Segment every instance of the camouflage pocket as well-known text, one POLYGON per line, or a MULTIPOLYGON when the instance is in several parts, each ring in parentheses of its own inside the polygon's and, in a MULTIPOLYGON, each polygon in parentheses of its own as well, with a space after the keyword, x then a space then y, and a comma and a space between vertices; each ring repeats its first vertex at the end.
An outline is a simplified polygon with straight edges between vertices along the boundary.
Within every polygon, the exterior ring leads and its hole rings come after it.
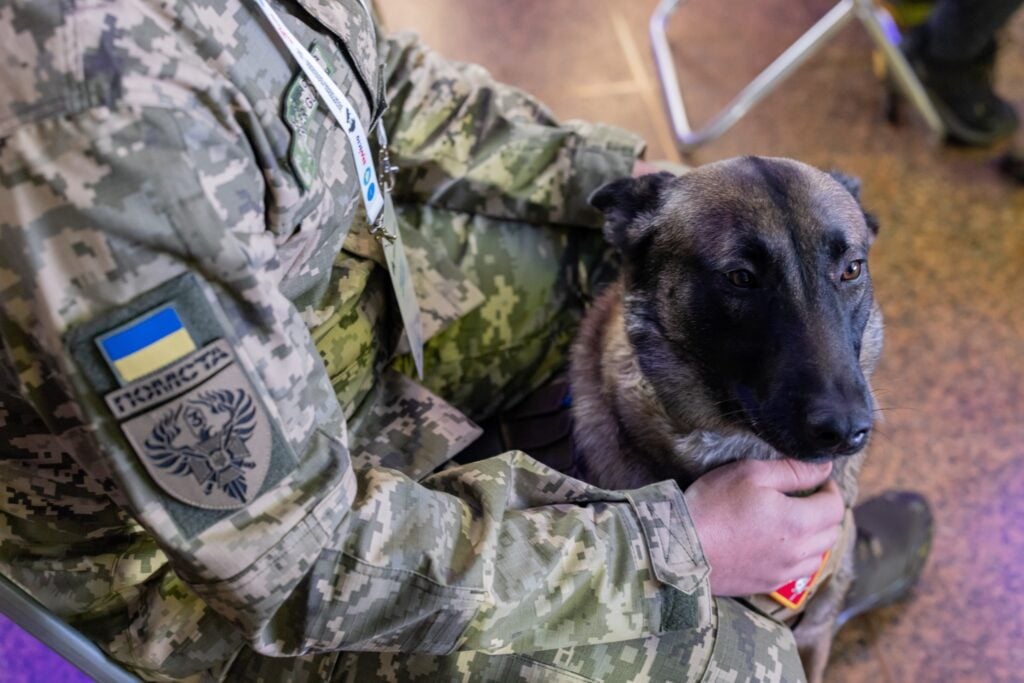
POLYGON ((393 370, 387 370, 349 423, 353 466, 357 468, 385 467, 395 469, 414 479, 421 480, 453 457, 481 435, 482 430, 466 416, 410 378, 393 370))
MULTIPOLYGON (((320 164, 320 151, 323 147, 323 140, 327 127, 325 123, 330 115, 320 102, 316 91, 305 74, 301 71, 294 77, 285 94, 283 109, 283 117, 291 132, 291 140, 289 146, 289 162, 304 192, 310 190, 319 172, 320 164)), ((310 52, 329 75, 333 75, 336 70, 332 59, 320 45, 314 43, 310 48, 310 52)))

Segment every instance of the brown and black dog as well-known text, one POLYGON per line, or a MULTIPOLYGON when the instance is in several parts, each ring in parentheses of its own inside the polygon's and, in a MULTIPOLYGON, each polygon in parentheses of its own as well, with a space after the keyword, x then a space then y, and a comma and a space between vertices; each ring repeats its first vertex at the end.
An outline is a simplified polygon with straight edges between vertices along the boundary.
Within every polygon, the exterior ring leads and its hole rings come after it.
MULTIPOLYGON (((712 468, 737 459, 835 459, 833 473, 849 509, 857 496, 857 479, 877 408, 868 380, 880 356, 883 319, 874 297, 866 259, 878 226, 859 204, 859 182, 837 173, 829 174, 789 159, 746 157, 706 165, 678 177, 666 173, 613 181, 595 192, 589 201, 605 215, 604 236, 622 254, 622 273, 587 313, 573 350, 570 375, 579 475, 599 486, 621 490, 673 477, 684 488, 712 468)), ((833 549, 834 573, 815 593, 794 631, 809 678, 822 680, 835 620, 852 578, 852 534, 845 534, 842 548, 833 549)))

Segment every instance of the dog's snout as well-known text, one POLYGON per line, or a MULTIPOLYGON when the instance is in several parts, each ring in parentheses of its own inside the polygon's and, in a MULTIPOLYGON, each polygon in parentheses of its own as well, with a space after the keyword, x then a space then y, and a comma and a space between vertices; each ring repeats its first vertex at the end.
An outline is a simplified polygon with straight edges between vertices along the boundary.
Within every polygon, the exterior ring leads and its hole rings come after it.
POLYGON ((871 428, 870 418, 855 411, 839 409, 819 409, 810 412, 807 419, 807 433, 816 451, 839 455, 851 454, 860 450, 866 445, 871 428))

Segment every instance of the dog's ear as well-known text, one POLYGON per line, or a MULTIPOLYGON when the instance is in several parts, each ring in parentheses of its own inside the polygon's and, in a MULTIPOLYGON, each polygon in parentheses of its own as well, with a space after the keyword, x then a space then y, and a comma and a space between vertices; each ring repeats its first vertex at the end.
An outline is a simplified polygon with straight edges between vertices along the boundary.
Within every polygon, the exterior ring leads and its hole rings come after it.
POLYGON ((676 177, 667 171, 635 178, 629 177, 614 180, 597 189, 589 198, 589 203, 605 214, 604 233, 606 240, 622 252, 627 252, 650 232, 650 220, 643 220, 645 214, 653 214, 659 206, 663 188, 676 177))
POLYGON ((828 174, 841 185, 860 203, 862 183, 859 178, 849 175, 837 170, 830 170, 828 174))
POLYGON ((829 175, 841 185, 856 199, 862 210, 867 226, 873 235, 877 236, 879 229, 879 224, 876 217, 865 209, 861 200, 861 192, 862 184, 859 178, 849 175, 837 170, 830 170, 829 175))

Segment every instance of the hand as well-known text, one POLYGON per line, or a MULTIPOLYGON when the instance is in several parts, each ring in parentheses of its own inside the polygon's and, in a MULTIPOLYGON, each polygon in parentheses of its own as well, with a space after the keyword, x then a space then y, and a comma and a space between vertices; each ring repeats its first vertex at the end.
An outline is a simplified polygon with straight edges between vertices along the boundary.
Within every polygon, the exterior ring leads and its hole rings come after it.
POLYGON ((634 164, 632 172, 633 177, 638 177, 650 174, 658 173, 660 169, 649 162, 639 159, 637 159, 634 164))
POLYGON ((692 484, 684 495, 706 558, 711 568, 710 580, 712 595, 737 596, 770 592, 794 579, 812 575, 820 564, 821 556, 838 541, 844 506, 838 486, 829 478, 832 463, 813 464, 787 459, 776 461, 737 461, 711 471, 692 484), (785 493, 814 489, 821 489, 806 497, 788 497, 785 493))

